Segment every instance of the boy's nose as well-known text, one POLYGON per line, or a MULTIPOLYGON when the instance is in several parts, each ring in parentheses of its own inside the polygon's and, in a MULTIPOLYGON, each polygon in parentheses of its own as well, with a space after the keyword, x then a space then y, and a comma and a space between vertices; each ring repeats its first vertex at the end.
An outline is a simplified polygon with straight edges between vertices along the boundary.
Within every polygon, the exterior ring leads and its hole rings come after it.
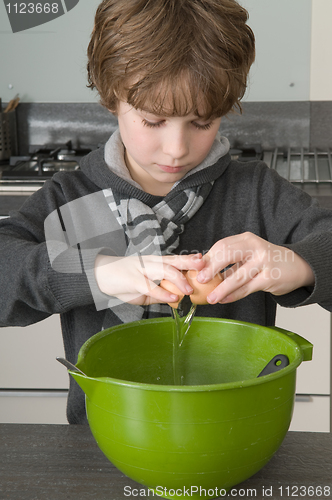
POLYGON ((189 150, 189 139, 186 133, 182 130, 176 130, 168 134, 163 143, 163 153, 167 154, 173 159, 180 159, 184 157, 188 154, 189 150))

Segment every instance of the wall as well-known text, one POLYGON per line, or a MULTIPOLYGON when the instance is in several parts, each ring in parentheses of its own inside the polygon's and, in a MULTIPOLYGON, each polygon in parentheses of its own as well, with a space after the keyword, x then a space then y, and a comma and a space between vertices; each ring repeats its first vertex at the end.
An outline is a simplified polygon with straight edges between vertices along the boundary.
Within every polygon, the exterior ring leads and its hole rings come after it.
POLYGON ((86 88, 86 50, 90 34, 93 27, 94 13, 101 0, 80 0, 76 7, 60 17, 40 26, 16 33, 12 33, 4 2, 0 1, 0 96, 3 102, 7 102, 19 92, 22 102, 93 102, 97 100, 95 94, 90 90, 86 88), (11 90, 8 85, 14 86, 11 90))
POLYGON ((311 0, 242 0, 242 5, 248 9, 250 17, 248 24, 252 27, 256 38, 256 60, 251 72, 248 96, 248 101, 309 101, 310 87, 310 77, 311 11, 311 0))
POLYGON ((332 10, 332 4, 331 0, 313 0, 312 5, 312 31, 311 54, 310 89, 310 101, 332 101, 332 67, 331 63, 332 47, 332 32, 331 28, 332 10))
MULTIPOLYGON (((19 93, 23 102, 96 102, 96 95, 86 88, 86 49, 93 24, 94 12, 100 0, 80 0, 76 7, 59 18, 40 26, 12 34, 4 2, 0 2, 0 96, 5 103, 19 93)), ((250 23, 257 38, 257 58, 251 72, 250 87, 246 101, 309 101, 310 91, 310 43, 311 1, 318 4, 324 0, 242 0, 242 4, 250 11, 250 23)))
MULTIPOLYGON (((250 13, 249 23, 254 30, 257 42, 257 57, 250 73, 250 84, 244 100, 244 112, 242 116, 231 115, 222 121, 221 132, 229 138, 232 146, 244 144, 260 143, 264 149, 299 147, 324 149, 331 146, 332 128, 332 68, 331 64, 332 38, 329 22, 332 17, 332 0, 240 0, 250 13)), ((42 144, 46 142, 65 142, 70 139, 82 145, 104 143, 116 126, 116 119, 98 104, 98 95, 86 87, 86 50, 93 24, 94 12, 100 0, 80 0, 76 7, 62 16, 46 24, 17 33, 12 33, 4 3, 0 2, 0 96, 5 104, 18 93, 22 99, 18 110, 19 153, 25 154, 29 144, 42 144)))

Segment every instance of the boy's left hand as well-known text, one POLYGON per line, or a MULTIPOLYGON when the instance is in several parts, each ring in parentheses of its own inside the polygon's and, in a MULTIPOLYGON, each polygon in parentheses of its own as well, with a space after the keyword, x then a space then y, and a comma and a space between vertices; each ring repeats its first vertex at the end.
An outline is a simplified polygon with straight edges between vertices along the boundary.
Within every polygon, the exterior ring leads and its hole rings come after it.
POLYGON ((207 297, 209 304, 222 303, 230 303, 245 297, 253 292, 262 291, 269 292, 274 295, 283 295, 303 286, 313 286, 315 279, 312 269, 304 259, 288 248, 272 244, 249 232, 225 238, 215 243, 204 257, 206 264, 204 268, 197 276, 197 280, 202 283, 210 281, 216 273, 230 266, 222 275, 224 279, 207 297))

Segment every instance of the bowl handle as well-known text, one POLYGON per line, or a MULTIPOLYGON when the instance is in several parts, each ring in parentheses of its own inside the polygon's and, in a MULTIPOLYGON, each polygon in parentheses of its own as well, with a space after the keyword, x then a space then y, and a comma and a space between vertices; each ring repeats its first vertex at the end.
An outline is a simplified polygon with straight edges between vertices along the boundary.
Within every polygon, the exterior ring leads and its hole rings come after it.
POLYGON ((312 360, 313 346, 311 343, 299 335, 284 329, 277 327, 271 327, 271 329, 284 334, 288 336, 294 340, 299 346, 302 352, 303 356, 303 361, 308 361, 312 360))

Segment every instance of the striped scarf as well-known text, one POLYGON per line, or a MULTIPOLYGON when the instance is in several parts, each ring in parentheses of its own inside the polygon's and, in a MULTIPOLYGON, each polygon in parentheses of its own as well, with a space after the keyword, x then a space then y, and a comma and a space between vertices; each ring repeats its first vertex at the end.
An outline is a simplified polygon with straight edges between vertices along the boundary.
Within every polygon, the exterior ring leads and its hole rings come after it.
MULTIPOLYGON (((126 236, 128 246, 125 256, 136 255, 165 255, 173 253, 179 245, 180 235, 184 230, 185 223, 190 220, 202 205, 212 189, 214 181, 209 182, 182 190, 177 188, 178 184, 193 174, 215 164, 219 158, 228 153, 230 144, 226 138, 218 136, 205 160, 188 173, 184 178, 173 185, 172 189, 164 199, 151 208, 136 198, 130 197, 109 188, 103 190, 105 198, 113 214, 123 229, 126 236)), ((147 317, 169 315, 170 311, 169 306, 165 304, 155 304, 148 306, 139 306, 125 303, 112 296, 108 304, 111 309, 118 317, 121 322, 135 321, 147 317)), ((105 146, 104 158, 106 163, 115 174, 137 188, 142 189, 131 177, 124 161, 124 148, 118 128, 112 135, 105 146)), ((107 314, 103 326, 107 328, 107 314)))
MULTIPOLYGON (((119 193, 113 193, 111 189, 105 189, 103 192, 110 209, 125 233, 128 245, 125 256, 142 255, 165 255, 173 253, 179 245, 180 235, 184 230, 184 225, 200 208, 212 189, 213 181, 202 185, 183 190, 172 191, 160 202, 151 208, 142 202, 134 198, 126 198, 120 197, 119 193)), ((169 313, 169 306, 162 304, 155 304, 148 306, 136 306, 124 303, 115 298, 111 298, 109 305, 122 322, 134 321, 147 316, 156 315, 160 316, 169 313)))

